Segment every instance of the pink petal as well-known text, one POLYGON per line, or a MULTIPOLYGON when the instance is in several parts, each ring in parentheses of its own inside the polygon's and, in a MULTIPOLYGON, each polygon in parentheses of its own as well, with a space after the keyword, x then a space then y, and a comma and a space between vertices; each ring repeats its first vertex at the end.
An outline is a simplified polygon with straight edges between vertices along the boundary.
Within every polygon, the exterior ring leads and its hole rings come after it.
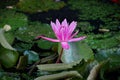
POLYGON ((54 32, 57 32, 58 30, 56 25, 54 25, 56 24, 51 21, 51 25, 54 32))
POLYGON ((39 36, 35 39, 37 39, 41 38, 52 42, 61 42, 57 39, 54 39, 43 36, 39 36))
POLYGON ((62 48, 67 49, 69 49, 69 44, 66 42, 61 42, 62 48))
POLYGON ((65 18, 63 22, 62 23, 63 28, 64 27, 68 27, 68 24, 66 19, 65 18))
POLYGON ((86 38, 86 36, 82 36, 82 37, 70 39, 69 42, 74 42, 82 40, 86 38))
POLYGON ((56 19, 56 25, 59 29, 61 25, 58 19, 56 19))
POLYGON ((78 22, 73 21, 69 26, 69 32, 67 33, 71 34, 72 34, 72 33, 76 27, 77 23, 78 22))

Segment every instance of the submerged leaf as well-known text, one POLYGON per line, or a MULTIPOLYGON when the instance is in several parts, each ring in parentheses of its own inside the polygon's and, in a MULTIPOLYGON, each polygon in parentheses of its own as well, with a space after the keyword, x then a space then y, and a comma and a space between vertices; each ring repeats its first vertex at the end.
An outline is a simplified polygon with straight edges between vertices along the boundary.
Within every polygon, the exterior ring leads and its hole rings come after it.
POLYGON ((24 53, 24 55, 28 56, 28 64, 32 64, 30 63, 35 62, 39 60, 39 56, 38 53, 37 53, 33 51, 27 51, 27 49, 24 53))

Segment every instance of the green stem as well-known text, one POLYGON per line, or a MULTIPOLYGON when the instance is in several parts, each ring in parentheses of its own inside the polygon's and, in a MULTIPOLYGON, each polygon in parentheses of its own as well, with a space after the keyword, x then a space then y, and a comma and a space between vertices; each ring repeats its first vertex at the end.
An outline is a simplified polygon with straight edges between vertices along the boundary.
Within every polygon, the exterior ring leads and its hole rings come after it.
POLYGON ((56 63, 60 63, 59 62, 62 56, 63 51, 63 47, 60 52, 60 54, 56 62, 56 63))

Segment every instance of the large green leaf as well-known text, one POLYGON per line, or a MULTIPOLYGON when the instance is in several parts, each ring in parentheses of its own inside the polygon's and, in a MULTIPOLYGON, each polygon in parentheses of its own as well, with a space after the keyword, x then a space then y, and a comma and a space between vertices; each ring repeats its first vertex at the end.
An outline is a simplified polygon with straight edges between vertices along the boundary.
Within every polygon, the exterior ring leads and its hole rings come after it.
MULTIPOLYGON (((45 35, 46 37, 50 37, 51 38, 55 37, 51 27, 49 27, 51 26, 47 24, 43 24, 39 22, 33 22, 31 23, 30 24, 30 25, 26 27, 21 27, 17 30, 15 34, 18 39, 25 42, 33 42, 33 38, 34 40, 37 36, 41 35, 45 35)), ((52 42, 47 41, 42 39, 39 40, 35 42, 38 43, 38 46, 43 49, 47 49, 51 48, 54 43, 52 42)))
POLYGON ((9 68, 13 67, 16 63, 18 59, 19 54, 15 51, 4 48, 0 46, 0 61, 4 67, 9 68))
MULTIPOLYGON (((120 37, 119 39, 120 35, 119 36, 120 32, 113 32, 115 33, 111 33, 97 34, 87 34, 87 39, 84 41, 89 44, 89 46, 93 49, 98 49, 96 50, 102 49, 106 49, 115 47, 119 45, 120 41, 119 42, 120 37)), ((80 35, 80 34, 79 33, 79 35, 80 35)))
MULTIPOLYGON (((80 41, 78 42, 72 42, 68 43, 70 47, 68 50, 65 50, 64 48, 63 53, 61 58, 62 62, 67 63, 69 63, 77 61, 84 59, 85 59, 86 62, 87 60, 92 59, 90 60, 94 59, 94 55, 92 50, 91 49, 86 43, 80 41)), ((61 47, 59 44, 59 48, 58 53, 60 53, 61 47)))
POLYGON ((1 27, 7 24, 11 26, 11 30, 13 31, 20 27, 27 26, 28 26, 28 21, 27 16, 21 13, 19 13, 14 10, 4 9, 0 9, 1 14, 0 15, 1 16, 0 21, 0 27, 1 27))

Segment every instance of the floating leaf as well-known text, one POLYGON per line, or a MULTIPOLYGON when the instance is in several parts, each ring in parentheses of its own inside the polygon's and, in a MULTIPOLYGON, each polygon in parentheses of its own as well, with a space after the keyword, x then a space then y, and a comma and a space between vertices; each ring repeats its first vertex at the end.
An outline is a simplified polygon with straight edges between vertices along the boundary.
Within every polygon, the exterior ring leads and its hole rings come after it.
POLYGON ((11 50, 1 47, 0 48, 0 59, 1 63, 4 67, 9 68, 13 67, 16 63, 18 59, 19 54, 15 51, 11 50))
POLYGON ((2 29, 0 29, 0 39, 1 37, 0 42, 3 47, 7 49, 14 50, 15 52, 15 50, 7 41, 4 35, 4 30, 2 29))
POLYGON ((87 35, 87 39, 85 40, 87 44, 88 42, 89 46, 93 49, 105 49, 112 48, 119 45, 120 41, 119 40, 119 35, 120 33, 118 32, 113 33, 115 34, 111 33, 113 34, 109 33, 101 34, 89 34, 87 35))
POLYGON ((28 20, 26 15, 22 13, 18 13, 18 12, 14 10, 4 9, 0 9, 1 14, 0 15, 1 16, 0 19, 0 27, 1 27, 7 24, 11 26, 11 31, 13 31, 20 27, 27 26, 28 26, 28 20))
POLYGON ((64 6, 66 4, 62 1, 61 1, 58 3, 52 0, 46 0, 48 1, 42 0, 35 0, 37 1, 31 0, 24 0, 22 1, 23 0, 19 1, 17 5, 17 9, 18 9, 24 12, 34 13, 44 11, 48 11, 50 9, 58 9, 64 6), (38 4, 38 2, 39 2, 39 3, 38 4), (27 4, 26 5, 26 3, 27 3, 27 4), (31 7, 31 5, 32 5, 32 6, 31 7))
MULTIPOLYGON (((48 37, 52 37, 51 38, 55 37, 53 32, 50 26, 51 25, 45 24, 43 24, 39 22, 35 22, 31 23, 28 27, 21 27, 17 30, 15 34, 18 39, 25 42, 33 42, 33 38, 34 40, 37 36, 41 35, 44 35, 48 37)), ((53 45, 55 44, 56 46, 56 43, 54 43, 41 39, 35 42, 38 43, 38 46, 43 49, 50 49, 52 46, 53 45)))
MULTIPOLYGON (((90 60, 94 59, 94 55, 92 50, 91 49, 86 43, 80 41, 78 42, 73 42, 69 43, 70 48, 67 50, 64 49, 63 51, 62 58, 61 57, 62 62, 67 63, 69 63, 77 61, 81 61, 83 59, 87 60, 86 61, 90 59, 92 59, 90 60)), ((58 53, 60 53, 61 47, 59 44, 59 49, 58 53)))

